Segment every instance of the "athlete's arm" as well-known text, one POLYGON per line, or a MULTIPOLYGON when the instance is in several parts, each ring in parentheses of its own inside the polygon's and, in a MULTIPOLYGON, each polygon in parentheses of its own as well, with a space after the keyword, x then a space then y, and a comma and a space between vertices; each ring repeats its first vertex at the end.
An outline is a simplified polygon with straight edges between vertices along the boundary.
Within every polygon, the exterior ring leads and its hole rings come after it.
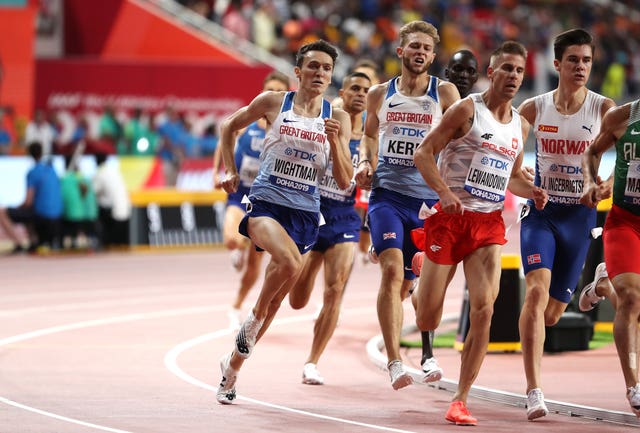
POLYGON ((388 87, 388 82, 371 87, 367 95, 367 115, 365 120, 364 133, 359 146, 359 161, 355 178, 358 186, 363 189, 370 189, 373 175, 377 163, 378 153, 378 136, 379 120, 377 114, 380 108, 388 87))
POLYGON ((250 104, 239 109, 224 120, 220 127, 220 136, 219 145, 225 167, 226 178, 221 182, 221 186, 227 193, 236 192, 240 182, 240 180, 235 162, 234 151, 236 132, 264 116, 271 124, 277 115, 284 96, 285 92, 276 92, 268 91, 262 93, 252 100, 250 104))
POLYGON ((469 131, 474 119, 474 105, 471 99, 466 98, 456 103, 445 112, 439 124, 430 131, 414 153, 414 162, 426 182, 439 196, 441 209, 448 213, 462 213, 463 209, 462 204, 457 196, 453 193, 439 174, 436 161, 436 155, 441 152, 452 139, 461 137, 469 131))
POLYGON ((630 113, 630 103, 610 109, 604 116, 599 133, 591 144, 585 151, 582 158, 583 184, 583 193, 580 199, 581 203, 589 207, 595 207, 603 197, 601 185, 602 181, 598 175, 598 171, 603 153, 612 146, 613 146, 619 137, 624 133, 630 113))
MULTIPOLYGON (((543 209, 548 200, 548 193, 543 189, 534 185, 522 168, 522 164, 524 152, 520 152, 513 165, 508 185, 508 190, 518 196, 525 198, 533 199, 537 209, 543 209)), ((522 118, 523 123, 527 121, 522 118)))
POLYGON ((445 81, 439 80, 438 88, 438 92, 440 97, 440 102, 443 113, 461 98, 458 90, 456 86, 452 83, 445 81))
POLYGON ((325 130, 331 149, 331 154, 333 165, 333 169, 332 174, 338 186, 342 189, 346 189, 350 186, 353 175, 353 166, 349 147, 349 143, 351 131, 351 121, 349 115, 341 109, 334 108, 332 111, 332 119, 325 119, 325 130))

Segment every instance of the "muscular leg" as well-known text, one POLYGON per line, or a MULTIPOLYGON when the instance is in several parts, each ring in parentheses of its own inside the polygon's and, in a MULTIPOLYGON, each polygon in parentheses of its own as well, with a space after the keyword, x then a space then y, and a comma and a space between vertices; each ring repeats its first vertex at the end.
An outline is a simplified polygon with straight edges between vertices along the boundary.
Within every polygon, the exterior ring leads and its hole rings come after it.
POLYGON ((340 308, 344 292, 344 289, 352 269, 354 254, 354 243, 349 242, 337 244, 327 250, 324 255, 325 267, 325 287, 323 299, 323 305, 320 314, 315 322, 313 339, 310 353, 306 362, 309 363, 317 364, 321 355, 325 349, 336 327, 340 313, 340 308))
POLYGON ((545 322, 544 315, 549 298, 549 289, 551 274, 549 269, 544 268, 529 271, 525 277, 526 285, 526 293, 519 319, 519 329, 527 386, 525 391, 540 387, 540 366, 542 358, 545 335, 545 322))
POLYGON ((624 273, 616 276, 612 280, 618 299, 618 303, 614 321, 614 337, 619 358, 625 382, 627 388, 635 386, 638 381, 638 359, 640 348, 640 344, 638 326, 638 321, 640 317, 640 274, 630 273, 624 273))
POLYGON ((324 253, 317 251, 311 251, 308 255, 308 257, 298 279, 290 291, 289 296, 289 300, 290 306, 294 309, 301 309, 307 305, 314 287, 316 278, 324 259, 324 253))
POLYGON ((262 261, 263 253, 264 252, 256 251, 252 244, 249 248, 247 256, 247 262, 240 282, 240 286, 235 300, 232 306, 235 309, 241 309, 242 305, 248 294, 258 278, 261 270, 260 267, 262 261))
POLYGON ((462 354, 458 389, 451 400, 466 402, 470 388, 478 374, 487 350, 489 339, 489 333, 494 302, 498 294, 499 286, 501 262, 500 258, 501 246, 497 245, 491 245, 476 250, 464 259, 464 269, 469 291, 470 315, 470 328, 464 343, 462 354))
POLYGON ((408 291, 408 285, 404 283, 404 269, 402 251, 397 248, 390 248, 383 251, 379 256, 380 264, 382 275, 377 301, 377 307, 378 317, 384 341, 388 359, 390 361, 400 359, 399 347, 400 341, 400 334, 403 320, 402 297, 403 284, 408 291))

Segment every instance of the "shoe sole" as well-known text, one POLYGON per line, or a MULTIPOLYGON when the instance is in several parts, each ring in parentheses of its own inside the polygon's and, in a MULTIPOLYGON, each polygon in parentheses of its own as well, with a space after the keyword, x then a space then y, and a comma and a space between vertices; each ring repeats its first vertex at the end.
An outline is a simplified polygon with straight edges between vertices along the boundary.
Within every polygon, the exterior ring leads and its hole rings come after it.
POLYGON ((308 378, 303 378, 302 381, 303 384, 312 385, 322 385, 324 384, 323 380, 312 379, 308 378))
POLYGON ((413 378, 407 373, 405 373, 397 378, 392 382, 392 386, 394 390, 398 390, 413 384, 413 378))
POLYGON ((424 383, 429 383, 436 382, 442 379, 443 375, 443 371, 441 370, 437 370, 425 374, 422 379, 423 384, 424 383))
POLYGON ((477 426, 477 421, 475 422, 467 422, 457 421, 453 419, 447 417, 445 418, 447 421, 459 426, 477 426))
POLYGON ((526 414, 529 421, 531 421, 545 416, 548 414, 548 410, 541 408, 540 408, 526 414))

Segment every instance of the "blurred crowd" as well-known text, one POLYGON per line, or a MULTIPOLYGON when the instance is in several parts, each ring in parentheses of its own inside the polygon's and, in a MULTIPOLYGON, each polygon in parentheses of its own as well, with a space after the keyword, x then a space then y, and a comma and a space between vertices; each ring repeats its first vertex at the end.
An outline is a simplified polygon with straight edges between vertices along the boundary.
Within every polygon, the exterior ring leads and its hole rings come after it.
POLYGON ((526 46, 530 54, 526 81, 522 90, 546 91, 555 85, 550 42, 555 35, 568 28, 581 27, 594 34, 597 46, 590 87, 620 102, 640 92, 640 13, 634 0, 603 1, 583 0, 579 8, 575 0, 292 0, 175 0, 220 24, 225 28, 267 50, 290 61, 300 46, 316 38, 322 38, 340 47, 341 55, 335 73, 337 84, 359 58, 370 58, 380 65, 382 78, 387 79, 400 72, 395 51, 397 43, 397 32, 401 25, 412 20, 426 20, 438 28, 442 39, 432 73, 439 75, 450 55, 460 48, 470 49, 485 66, 490 52, 504 40, 517 40, 526 46))
POLYGON ((37 142, 42 144, 44 157, 51 155, 71 155, 82 144, 84 154, 108 154, 142 156, 156 156, 162 159, 169 185, 175 184, 175 177, 182 161, 186 158, 212 158, 218 143, 217 127, 214 122, 199 122, 197 126, 188 116, 169 107, 162 113, 148 113, 136 108, 130 112, 116 111, 111 107, 106 105, 101 113, 87 112, 74 114, 67 111, 36 109, 32 119, 21 128, 10 110, 0 110, 0 155, 15 154, 24 154, 28 143, 37 142))

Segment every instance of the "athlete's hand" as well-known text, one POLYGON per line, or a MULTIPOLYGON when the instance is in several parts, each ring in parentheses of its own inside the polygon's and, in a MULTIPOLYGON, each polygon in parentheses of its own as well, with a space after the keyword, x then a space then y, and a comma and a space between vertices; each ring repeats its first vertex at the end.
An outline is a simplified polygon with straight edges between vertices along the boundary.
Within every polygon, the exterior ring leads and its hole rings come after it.
POLYGON ((336 142, 339 138, 339 134, 341 125, 339 121, 333 118, 324 118, 325 126, 325 131, 327 138, 330 142, 336 142))
POLYGON ((529 181, 533 182, 535 178, 535 169, 531 167, 522 165, 521 170, 525 178, 529 181))
POLYGON ((442 211, 446 213, 453 214, 462 214, 464 209, 464 208, 460 200, 451 190, 447 188, 447 190, 440 194, 439 205, 442 211))
POLYGON ((372 185, 373 168, 370 161, 361 161, 358 165, 357 170, 355 176, 356 183, 359 188, 366 190, 370 190, 372 185))
POLYGON ((548 195, 546 191, 540 187, 534 186, 532 190, 533 192, 533 198, 535 205, 536 209, 541 210, 545 207, 547 202, 548 202, 548 195))
POLYGON ((608 198, 612 195, 612 185, 610 181, 602 181, 601 177, 597 176, 595 183, 592 182, 584 184, 584 190, 579 202, 590 208, 595 208, 601 200, 608 198))
POLYGON ((240 182, 240 176, 236 173, 227 173, 224 180, 219 184, 227 193, 231 193, 236 192, 239 186, 240 182))

